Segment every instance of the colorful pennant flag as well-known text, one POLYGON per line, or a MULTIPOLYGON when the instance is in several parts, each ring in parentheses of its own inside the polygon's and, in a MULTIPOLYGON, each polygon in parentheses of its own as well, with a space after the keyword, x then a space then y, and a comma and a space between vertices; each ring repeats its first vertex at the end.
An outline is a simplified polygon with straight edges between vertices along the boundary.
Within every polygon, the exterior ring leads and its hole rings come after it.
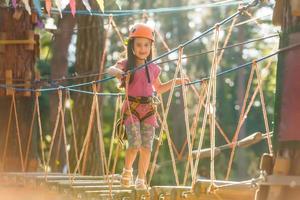
POLYGON ((12 4, 15 9, 17 5, 16 4, 16 0, 12 0, 12 4))
POLYGON ((88 0, 82 0, 83 3, 87 10, 91 13, 91 7, 88 0))
POLYGON ((60 14, 61 19, 62 17, 62 11, 61 13, 62 9, 62 5, 61 0, 55 0, 55 3, 60 14))
POLYGON ((96 0, 99 6, 101 11, 104 12, 104 0, 96 0))
POLYGON ((70 0, 70 4, 71 12, 74 18, 76 11, 76 4, 75 0, 70 0))
POLYGON ((24 3, 26 11, 31 15, 31 9, 29 3, 29 1, 27 0, 22 0, 23 4, 24 3))
POLYGON ((37 11, 38 15, 40 16, 44 15, 42 13, 41 7, 40 0, 33 0, 33 2, 34 6, 37 11))
POLYGON ((51 0, 45 0, 46 10, 49 16, 50 16, 52 4, 51 0))

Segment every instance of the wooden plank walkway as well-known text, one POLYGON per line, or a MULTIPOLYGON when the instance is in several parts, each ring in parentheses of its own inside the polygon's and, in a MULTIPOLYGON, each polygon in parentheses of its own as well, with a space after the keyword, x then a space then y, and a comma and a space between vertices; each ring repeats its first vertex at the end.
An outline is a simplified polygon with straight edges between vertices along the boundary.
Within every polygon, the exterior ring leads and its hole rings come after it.
POLYGON ((105 200, 109 199, 124 200, 208 200, 233 200, 237 199, 250 200, 254 200, 255 188, 248 184, 240 185, 236 182, 217 181, 214 183, 218 186, 226 184, 234 184, 231 186, 222 188, 217 190, 212 193, 207 192, 210 185, 210 180, 197 180, 196 184, 192 187, 186 186, 153 186, 147 190, 135 190, 134 187, 126 188, 120 186, 120 175, 116 174, 110 177, 110 181, 104 176, 88 176, 76 175, 73 180, 70 176, 64 174, 54 173, 49 173, 46 178, 45 173, 0 173, 0 199, 11 200, 66 200, 105 200))

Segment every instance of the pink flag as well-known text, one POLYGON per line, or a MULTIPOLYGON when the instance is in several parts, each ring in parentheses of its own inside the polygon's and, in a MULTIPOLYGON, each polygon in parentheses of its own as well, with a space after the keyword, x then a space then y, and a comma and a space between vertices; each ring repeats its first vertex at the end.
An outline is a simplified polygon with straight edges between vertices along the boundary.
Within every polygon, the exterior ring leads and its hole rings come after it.
POLYGON ((74 18, 76 11, 76 4, 75 0, 70 0, 70 4, 71 12, 74 18))
POLYGON ((16 4, 16 0, 12 0, 12 4, 15 9, 17 5, 16 4))

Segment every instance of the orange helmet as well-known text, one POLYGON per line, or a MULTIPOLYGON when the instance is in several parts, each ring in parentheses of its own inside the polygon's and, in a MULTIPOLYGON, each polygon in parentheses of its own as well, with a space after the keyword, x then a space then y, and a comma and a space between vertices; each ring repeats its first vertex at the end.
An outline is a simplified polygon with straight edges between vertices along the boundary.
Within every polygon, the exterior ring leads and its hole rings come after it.
POLYGON ((154 41, 154 30, 149 26, 145 24, 141 23, 138 23, 134 25, 133 26, 130 30, 129 37, 130 38, 142 37, 144 38, 151 39, 149 40, 154 41))

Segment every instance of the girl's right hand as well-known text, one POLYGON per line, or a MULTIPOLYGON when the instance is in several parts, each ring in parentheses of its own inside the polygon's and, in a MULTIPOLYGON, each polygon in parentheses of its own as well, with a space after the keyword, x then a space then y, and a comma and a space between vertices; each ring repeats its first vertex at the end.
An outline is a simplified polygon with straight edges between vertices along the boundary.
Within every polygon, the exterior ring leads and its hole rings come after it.
POLYGON ((113 67, 109 67, 107 70, 107 73, 113 76, 116 76, 119 80, 121 78, 124 72, 120 69, 114 66, 111 66, 113 67))

